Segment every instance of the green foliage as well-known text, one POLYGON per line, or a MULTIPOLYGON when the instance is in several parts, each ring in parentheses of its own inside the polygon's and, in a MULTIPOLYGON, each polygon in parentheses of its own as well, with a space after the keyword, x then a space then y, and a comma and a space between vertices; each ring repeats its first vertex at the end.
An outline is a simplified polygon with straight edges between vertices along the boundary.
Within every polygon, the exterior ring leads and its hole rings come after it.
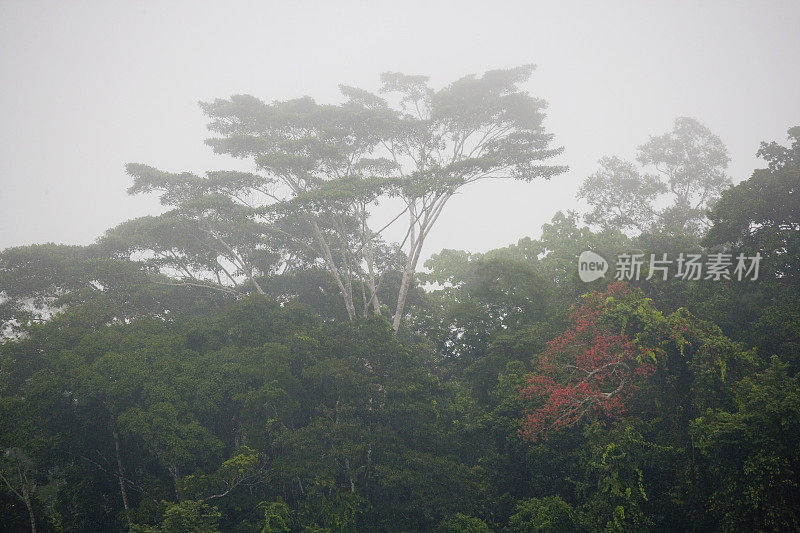
POLYGON ((770 166, 766 169, 757 169, 752 177, 725 191, 710 216, 714 224, 704 241, 710 245, 731 243, 743 251, 750 253, 761 252, 765 257, 765 277, 776 276, 793 281, 797 276, 798 231, 800 205, 797 192, 800 185, 800 126, 789 129, 789 137, 792 141, 791 147, 783 147, 774 142, 769 144, 763 143, 758 153, 770 166))
POLYGON ((800 169, 800 126, 789 129, 790 146, 786 147, 774 142, 762 144, 758 153, 768 164, 768 168, 755 170, 750 178, 725 191, 710 215, 713 225, 703 242, 707 245, 725 249, 736 255, 754 256, 757 252, 761 257, 758 280, 746 288, 733 281, 716 295, 718 302, 707 313, 708 317, 721 325, 730 336, 758 347, 765 357, 778 352, 795 372, 800 368, 800 353, 797 349, 799 338, 797 328, 797 303, 800 299, 800 169))
POLYGON ((291 531, 292 517, 291 510, 287 504, 282 501, 277 501, 273 502, 262 502, 261 506, 264 510, 264 525, 260 533, 285 533, 291 531))
POLYGON ((442 520, 437 526, 436 531, 440 533, 491 533, 491 530, 483 520, 459 513, 442 520))
POLYGON ((515 512, 510 518, 508 525, 504 531, 511 533, 533 532, 538 533, 569 533, 583 531, 583 526, 579 513, 568 503, 558 496, 532 498, 521 501, 516 505, 515 512))
POLYGON ((424 327, 432 322, 439 326, 440 330, 428 330, 428 334, 439 342, 450 354, 464 358, 470 358, 469 349, 484 348, 497 335, 506 330, 515 330, 524 324, 541 320, 547 316, 552 295, 548 285, 531 262, 518 255, 514 249, 504 249, 482 254, 468 254, 445 250, 429 259, 425 265, 432 272, 419 275, 420 281, 437 284, 438 288, 428 293, 426 302, 429 306, 428 316, 421 316, 416 323, 424 327))
POLYGON ((198 501, 184 500, 177 504, 165 503, 164 517, 160 527, 134 526, 133 531, 144 533, 216 533, 220 531, 218 523, 222 514, 215 508, 198 501))
POLYGON ((787 373, 787 366, 774 356, 768 368, 752 377, 747 377, 737 384, 735 395, 736 409, 732 412, 710 409, 692 423, 692 433, 695 444, 702 457, 700 475, 706 489, 696 496, 702 497, 723 530, 732 530, 745 528, 756 531, 791 530, 800 526, 800 512, 796 506, 800 493, 797 478, 800 467, 800 456, 797 445, 800 434, 800 382, 787 373))
POLYGON ((352 533, 358 531, 358 523, 360 518, 369 506, 368 502, 362 497, 351 492, 341 491, 335 491, 331 494, 326 496, 322 490, 313 490, 299 511, 302 529, 322 533, 352 533))
POLYGON ((609 229, 596 233, 584 226, 580 226, 577 213, 570 211, 566 213, 559 211, 553 217, 551 222, 543 225, 539 240, 522 239, 516 247, 530 262, 537 261, 540 274, 552 282, 556 289, 554 295, 562 306, 567 307, 580 295, 589 290, 601 290, 609 278, 596 280, 588 285, 580 280, 576 266, 577 257, 584 251, 591 250, 610 260, 618 254, 624 252, 629 252, 632 245, 630 239, 618 229, 609 229))
POLYGON ((647 516, 644 507, 648 501, 648 496, 644 478, 643 469, 649 450, 654 444, 646 442, 641 434, 632 427, 623 423, 607 431, 599 431, 596 426, 588 429, 591 449, 588 454, 586 467, 597 488, 588 499, 586 507, 594 523, 604 526, 602 531, 637 531, 646 530, 653 526, 652 520, 647 516))

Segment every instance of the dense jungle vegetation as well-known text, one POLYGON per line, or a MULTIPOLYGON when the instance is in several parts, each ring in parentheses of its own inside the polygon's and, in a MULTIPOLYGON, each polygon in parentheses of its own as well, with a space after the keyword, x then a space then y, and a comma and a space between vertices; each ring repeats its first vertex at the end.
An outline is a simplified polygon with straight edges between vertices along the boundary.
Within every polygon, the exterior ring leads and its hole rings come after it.
POLYGON ((5 249, 0 259, 0 529, 7 531, 267 532, 308 531, 570 532, 575 531, 787 531, 800 529, 800 128, 790 128, 788 142, 764 142, 757 150, 765 165, 748 176, 727 177, 728 152, 716 136, 693 118, 678 118, 671 132, 644 140, 635 163, 607 156, 579 191, 591 212, 558 211, 536 236, 483 254, 444 249, 420 265, 424 241, 451 197, 477 180, 523 180, 556 179, 566 168, 552 163, 562 153, 542 126, 544 103, 519 87, 533 72, 531 66, 467 77, 435 91, 423 77, 386 73, 380 94, 343 86, 344 104, 323 106, 308 98, 267 104, 247 95, 201 104, 215 136, 207 142, 215 151, 253 162, 254 173, 213 171, 202 177, 130 163, 131 194, 158 194, 166 212, 125 222, 89 246, 39 245, 5 249), (650 254, 675 260, 682 254, 726 254, 729 276, 681 276, 652 269, 650 254), (578 255, 588 249, 609 260, 620 254, 644 254, 640 277, 618 280, 613 263, 604 277, 587 283, 578 278, 578 255), (407 227, 403 242, 387 242, 369 214, 375 202, 389 199, 401 206, 394 221, 407 227), (738 256, 761 257, 758 275, 736 276, 738 256))

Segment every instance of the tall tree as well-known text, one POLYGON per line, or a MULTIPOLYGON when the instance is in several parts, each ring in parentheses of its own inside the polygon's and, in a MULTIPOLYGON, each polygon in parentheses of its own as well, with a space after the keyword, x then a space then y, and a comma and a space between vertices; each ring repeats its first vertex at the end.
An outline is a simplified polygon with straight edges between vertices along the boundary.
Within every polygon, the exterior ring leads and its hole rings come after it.
POLYGON ((543 129, 545 103, 519 87, 532 75, 532 65, 465 77, 437 91, 429 86, 427 77, 390 73, 382 75, 381 97, 361 89, 340 87, 346 101, 338 105, 321 105, 308 98, 267 104, 249 95, 200 104, 211 120, 209 127, 217 136, 206 141, 216 152, 253 161, 258 173, 209 173, 207 177, 161 172, 144 165, 127 165, 134 181, 130 194, 157 192, 172 211, 155 219, 132 221, 111 232, 106 241, 121 240, 117 247, 127 253, 142 253, 187 282, 236 290, 264 292, 258 277, 308 264, 324 267, 335 281, 351 320, 360 312, 355 307, 360 293, 363 313, 382 311, 379 288, 394 271, 400 278, 391 303, 394 330, 399 329, 424 243, 450 198, 465 185, 487 179, 521 179, 550 178, 566 169, 541 163, 562 151, 549 146, 553 136, 543 129), (370 213, 373 205, 384 198, 400 198, 402 209, 378 229, 370 213), (405 238, 397 245, 388 245, 380 238, 388 226, 406 220, 405 238))
POLYGON ((639 147, 637 160, 646 167, 652 167, 662 176, 672 196, 672 203, 660 215, 660 224, 663 229, 677 234, 696 232, 707 226, 707 212, 719 198, 723 190, 731 185, 731 181, 725 172, 730 158, 727 149, 718 136, 695 119, 686 116, 675 119, 673 131, 651 138, 648 142, 639 147))
POLYGON ((635 230, 641 233, 655 232, 671 235, 697 235, 709 226, 707 215, 725 189, 732 184, 725 171, 730 158, 724 144, 712 131, 693 118, 681 117, 675 120, 672 131, 651 138, 637 149, 637 160, 641 167, 615 157, 605 157, 600 160, 600 169, 584 180, 578 194, 592 206, 592 211, 586 215, 586 221, 604 229, 635 230))

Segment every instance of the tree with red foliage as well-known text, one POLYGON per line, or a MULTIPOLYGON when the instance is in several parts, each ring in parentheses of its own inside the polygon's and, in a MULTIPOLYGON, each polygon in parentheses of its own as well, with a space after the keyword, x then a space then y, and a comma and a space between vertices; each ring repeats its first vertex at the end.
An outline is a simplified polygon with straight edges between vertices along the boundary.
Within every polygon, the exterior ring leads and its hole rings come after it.
POLYGON ((539 359, 537 372, 529 376, 520 393, 525 400, 531 402, 535 407, 526 411, 520 432, 522 437, 533 442, 544 439, 549 432, 573 425, 592 412, 615 418, 625 411, 626 401, 637 386, 655 372, 655 363, 661 348, 646 341, 650 327, 663 321, 661 313, 653 308, 649 301, 640 291, 618 282, 609 286, 605 292, 593 292, 584 296, 582 302, 570 313, 571 327, 561 335, 549 342, 546 349, 539 359))

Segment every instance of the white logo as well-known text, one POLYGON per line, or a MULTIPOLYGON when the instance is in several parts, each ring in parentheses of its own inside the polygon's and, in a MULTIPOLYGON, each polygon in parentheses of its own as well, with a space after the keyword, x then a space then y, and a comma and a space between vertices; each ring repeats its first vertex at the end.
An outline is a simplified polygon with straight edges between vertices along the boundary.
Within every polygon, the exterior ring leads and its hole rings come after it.
POLYGON ((580 279, 584 282, 590 282, 603 277, 608 269, 608 263, 603 257, 592 251, 585 251, 580 254, 578 261, 578 271, 580 279))

